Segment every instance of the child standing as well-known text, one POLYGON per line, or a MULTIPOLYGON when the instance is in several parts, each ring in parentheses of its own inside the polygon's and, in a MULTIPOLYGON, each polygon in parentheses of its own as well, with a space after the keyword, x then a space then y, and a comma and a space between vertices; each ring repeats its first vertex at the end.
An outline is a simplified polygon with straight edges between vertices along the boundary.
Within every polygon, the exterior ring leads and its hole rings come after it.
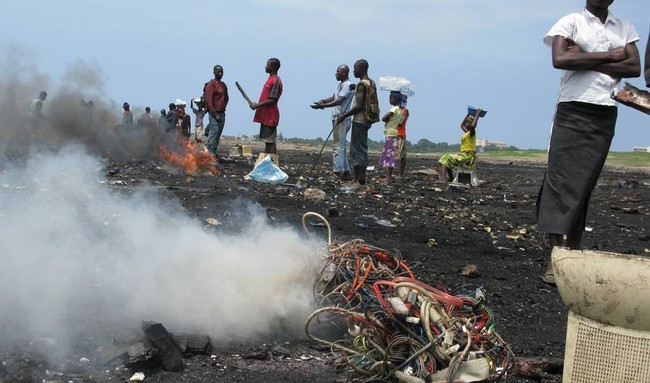
POLYGON ((385 122, 384 132, 385 136, 385 143, 379 158, 378 167, 386 168, 386 176, 381 178, 381 181, 386 182, 390 182, 392 178, 392 174, 395 166, 397 149, 398 136, 398 132, 397 128, 401 118, 401 110, 399 106, 402 99, 401 93, 392 90, 389 96, 389 102, 391 106, 390 111, 383 116, 382 121, 385 122))

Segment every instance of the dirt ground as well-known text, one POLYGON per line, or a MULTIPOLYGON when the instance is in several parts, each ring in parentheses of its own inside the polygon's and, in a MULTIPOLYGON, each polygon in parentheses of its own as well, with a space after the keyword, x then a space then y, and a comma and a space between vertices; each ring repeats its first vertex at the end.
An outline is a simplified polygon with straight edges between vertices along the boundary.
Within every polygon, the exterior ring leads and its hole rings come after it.
MULTIPOLYGON (((270 222, 301 227, 303 213, 316 212, 327 217, 337 242, 360 238, 377 247, 399 249, 417 277, 427 284, 445 286, 452 291, 467 291, 481 285, 486 289, 490 306, 497 321, 496 331, 509 343, 517 357, 563 357, 567 312, 555 287, 544 284, 539 277, 545 267, 549 255, 544 236, 535 230, 535 200, 545 167, 545 163, 502 160, 479 160, 477 172, 482 184, 468 189, 445 188, 433 183, 437 157, 432 155, 412 155, 408 161, 407 175, 401 183, 382 184, 375 179, 382 175, 378 170, 368 172, 370 191, 364 194, 342 192, 338 183, 331 179, 331 153, 325 150, 310 179, 301 181, 304 186, 322 189, 326 194, 325 200, 305 200, 305 188, 271 185, 242 180, 252 167, 250 160, 238 159, 224 164, 220 175, 189 176, 151 167, 148 161, 112 163, 107 171, 108 180, 129 180, 127 188, 147 181, 176 196, 188 212, 200 218, 218 217, 227 226, 237 224, 224 214, 236 198, 254 201, 264 207, 270 222), (470 263, 479 267, 472 277, 463 276, 459 270, 470 263), (389 220, 394 225, 377 224, 382 220, 389 220)), ((159 366, 142 369, 148 382, 328 382, 345 381, 346 375, 338 372, 335 365, 337 358, 328 348, 303 339, 284 339, 276 334, 265 341, 214 345, 210 352, 189 354, 184 359, 185 369, 179 372, 170 372, 159 366)), ((642 169, 606 166, 592 197, 584 241, 584 248, 628 254, 647 255, 650 247, 650 165, 642 169)), ((98 340, 89 335, 78 347, 81 351, 53 365, 30 343, 6 349, 0 345, 0 382, 125 382, 135 370, 112 365, 105 361, 81 361, 80 356, 92 354, 98 340)), ((279 146, 281 168, 288 174, 290 185, 309 174, 320 148, 291 148, 279 146)), ((536 378, 509 376, 508 382, 559 381, 561 374, 550 374, 536 378)), ((314 225, 311 229, 314 234, 325 236, 325 228, 314 225)))

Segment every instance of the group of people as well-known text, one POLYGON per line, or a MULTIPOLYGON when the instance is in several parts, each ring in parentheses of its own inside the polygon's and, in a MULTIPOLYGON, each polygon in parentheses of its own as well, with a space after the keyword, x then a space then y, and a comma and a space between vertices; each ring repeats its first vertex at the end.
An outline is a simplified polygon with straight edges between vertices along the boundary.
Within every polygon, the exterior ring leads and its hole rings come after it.
POLYGON ((162 109, 157 120, 151 113, 151 108, 146 106, 142 115, 134 123, 134 118, 128 102, 123 102, 123 115, 121 124, 119 125, 121 129, 144 128, 159 128, 166 133, 177 132, 189 138, 190 134, 190 127, 191 121, 190 116, 186 114, 185 109, 186 103, 180 99, 175 102, 169 104, 169 111, 162 109))
MULTIPOLYGON (((632 24, 613 15, 609 9, 614 0, 586 0, 584 11, 563 16, 549 31, 543 41, 551 47, 553 68, 564 70, 550 138, 547 169, 537 199, 537 229, 547 234, 551 251, 556 245, 580 250, 589 200, 603 167, 614 135, 617 112, 616 102, 611 97, 623 78, 633 78, 641 75, 641 62, 636 43, 640 38, 632 24)), ((332 96, 313 103, 312 108, 319 109, 332 107, 332 132, 334 136, 333 168, 335 174, 342 179, 347 179, 349 172, 345 149, 345 134, 351 129, 349 160, 353 171, 353 182, 360 186, 365 185, 368 160, 367 134, 373 123, 377 122, 376 84, 368 77, 368 62, 359 59, 354 65, 354 76, 360 80, 354 92, 348 77, 348 68, 344 65, 337 67, 336 78, 340 82, 332 96)), ((404 147, 400 147, 400 138, 405 137, 404 127, 408 116, 405 96, 392 91, 389 97, 391 110, 383 116, 385 141, 378 165, 386 168, 385 181, 390 180, 397 157, 401 160, 400 177, 404 172, 405 158, 404 147)), ((460 153, 443 155, 439 160, 441 181, 449 181, 453 167, 459 166, 472 167, 476 159, 476 129, 482 111, 478 108, 474 114, 468 113, 461 123, 462 134, 460 153)), ((650 33, 645 54, 645 84, 650 88, 650 33)), ((551 260, 541 278, 545 283, 556 284, 551 260)))
MULTIPOLYGON (((374 123, 379 121, 379 107, 376 84, 368 75, 369 64, 366 60, 362 59, 355 62, 353 69, 353 75, 360 80, 358 84, 353 84, 349 78, 349 67, 344 64, 338 66, 334 77, 340 82, 331 96, 314 102, 311 107, 315 109, 333 108, 332 115, 332 129, 330 133, 333 138, 333 173, 339 181, 352 181, 352 187, 358 189, 364 188, 366 183, 366 170, 368 163, 368 147, 367 143, 368 131, 374 123), (347 150, 347 134, 351 131, 349 156, 347 150)), ((400 160, 398 177, 402 178, 406 164, 406 125, 409 113, 406 107, 408 95, 393 90, 390 94, 389 101, 392 105, 391 109, 382 119, 385 123, 384 131, 386 138, 386 142, 378 161, 378 166, 386 169, 386 176, 381 179, 385 182, 390 182, 397 160, 400 160)))
MULTIPOLYGON (((195 115, 195 131, 199 140, 198 135, 203 132, 203 137, 207 136, 207 148, 214 157, 216 162, 219 162, 218 146, 225 126, 226 118, 226 109, 229 102, 228 86, 222 80, 224 73, 224 68, 220 65, 214 65, 213 70, 214 78, 204 84, 202 98, 192 100, 191 107, 195 115), (209 122, 203 131, 203 118, 208 115, 209 122)), ((265 72, 269 75, 262 89, 258 102, 248 101, 250 109, 255 111, 253 121, 260 124, 259 139, 265 143, 263 154, 277 154, 276 138, 280 115, 278 105, 283 89, 282 79, 277 75, 281 65, 279 58, 271 58, 266 61, 265 72)))
MULTIPOLYGON (((638 77, 641 73, 641 59, 636 44, 640 37, 632 24, 613 15, 609 9, 615 0, 587 0, 583 11, 563 16, 544 36, 544 43, 550 47, 553 67, 563 71, 548 149, 548 164, 537 199, 537 228, 548 235, 549 247, 564 246, 573 249, 580 249, 590 196, 602 171, 614 134, 617 115, 616 103, 611 97, 623 78, 638 77)), ((311 104, 314 109, 332 108, 333 172, 340 181, 351 181, 353 188, 365 188, 368 163, 368 131, 377 121, 384 121, 385 144, 379 157, 378 166, 387 169, 383 181, 391 181, 396 163, 400 161, 398 177, 403 177, 406 161, 406 125, 408 118, 407 95, 395 92, 389 94, 390 110, 380 119, 376 84, 368 75, 369 63, 361 58, 354 63, 353 75, 359 81, 354 85, 349 77, 349 67, 343 64, 337 67, 335 77, 339 82, 333 94, 311 104), (350 135, 349 155, 346 149, 348 131, 350 135)), ((224 69, 220 64, 213 67, 214 78, 205 84, 202 98, 192 100, 191 107, 196 116, 196 132, 203 131, 203 117, 207 114, 210 121, 203 133, 207 138, 209 151, 219 160, 218 145, 224 129, 229 98, 227 85, 222 81, 224 69)), ((264 69, 268 76, 257 102, 250 101, 240 87, 254 113, 253 121, 260 124, 259 137, 265 144, 263 154, 277 154, 276 138, 280 115, 278 105, 284 87, 278 73, 281 66, 279 58, 269 58, 264 69)), ((471 168, 476 158, 476 129, 482 111, 478 108, 474 114, 468 113, 461 123, 462 134, 460 153, 440 157, 440 180, 449 181, 451 168, 461 165, 471 168)), ((179 127, 182 134, 189 136, 190 121, 183 104, 171 103, 168 111, 162 110, 157 124, 169 132, 179 127)), ((29 106, 30 125, 35 130, 43 119, 42 108, 48 94, 44 90, 29 106)), ((650 88, 650 34, 645 56, 645 84, 650 88)), ((548 284, 555 284, 553 268, 550 261, 541 279, 548 284)), ((123 126, 133 125, 133 117, 128 103, 124 103, 123 126)), ((146 125, 154 124, 148 106, 137 124, 146 125)))
MULTIPOLYGON (((378 122, 379 110, 377 98, 377 88, 375 82, 368 77, 368 64, 366 60, 358 60, 354 66, 354 76, 360 80, 356 85, 349 80, 349 66, 342 64, 337 68, 335 76, 339 83, 332 96, 316 101, 310 106, 315 109, 333 108, 332 117, 333 155, 333 172, 337 179, 343 181, 353 181, 353 188, 362 190, 366 182, 366 170, 368 163, 368 148, 367 144, 368 132, 374 122, 378 122), (351 130, 349 158, 346 151, 347 134, 351 130), (349 170, 352 169, 352 178, 349 170)), ((377 167, 385 169, 385 175, 378 180, 382 182, 391 182, 396 165, 399 160, 397 179, 403 179, 407 161, 406 126, 409 116, 407 107, 408 95, 399 91, 391 91, 389 95, 390 110, 380 119, 384 122, 384 145, 378 159, 377 167)), ((446 154, 439 159, 440 168, 439 181, 448 182, 452 177, 452 170, 460 165, 471 170, 476 158, 476 130, 479 118, 486 113, 478 108, 474 114, 467 114, 460 125, 464 133, 461 138, 460 152, 456 154, 446 154)))
MULTIPOLYGON (((353 68, 353 76, 359 80, 357 84, 353 84, 349 78, 349 67, 344 64, 338 66, 334 77, 340 82, 331 96, 312 103, 311 108, 316 109, 333 108, 332 115, 332 129, 330 133, 333 137, 333 172, 338 180, 350 182, 350 187, 357 190, 362 190, 366 188, 366 171, 368 164, 368 132, 372 125, 380 120, 380 114, 376 83, 368 75, 369 64, 364 58, 355 62, 353 68), (351 132, 349 155, 347 149, 347 132, 351 132)), ((381 179, 387 183, 391 180, 396 161, 400 160, 400 169, 398 177, 402 178, 406 163, 406 125, 409 113, 406 107, 408 95, 395 91, 390 94, 389 101, 392 107, 381 119, 385 124, 384 131, 386 138, 386 142, 378 161, 378 166, 386 169, 386 176, 381 179)))

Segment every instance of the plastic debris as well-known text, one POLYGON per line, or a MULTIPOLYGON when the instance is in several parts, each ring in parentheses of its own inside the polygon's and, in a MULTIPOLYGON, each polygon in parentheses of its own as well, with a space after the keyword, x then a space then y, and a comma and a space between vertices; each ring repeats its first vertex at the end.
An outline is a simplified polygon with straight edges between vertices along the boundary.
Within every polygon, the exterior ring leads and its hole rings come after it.
POLYGON ((144 373, 140 372, 135 372, 134 375, 129 378, 129 381, 134 382, 141 382, 145 380, 145 376, 144 373))
POLYGON ((376 224, 381 226, 388 227, 392 228, 397 226, 388 220, 382 219, 383 220, 378 220, 375 222, 376 224))
POLYGON ((280 169, 280 168, 273 164, 271 157, 267 156, 262 159, 253 169, 253 170, 244 177, 247 180, 252 180, 263 183, 276 184, 280 184, 286 182, 289 176, 280 169))

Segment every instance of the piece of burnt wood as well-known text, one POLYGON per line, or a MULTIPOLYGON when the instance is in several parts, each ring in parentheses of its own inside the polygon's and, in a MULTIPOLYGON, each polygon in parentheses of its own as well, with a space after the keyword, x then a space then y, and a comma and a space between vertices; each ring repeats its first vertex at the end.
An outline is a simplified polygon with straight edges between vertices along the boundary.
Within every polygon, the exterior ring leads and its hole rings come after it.
POLYGON ((148 341, 152 343, 159 351, 159 355, 165 369, 169 371, 177 371, 183 369, 182 353, 181 348, 177 345, 172 336, 161 323, 144 322, 142 328, 148 341))
POLYGON ((515 362, 515 367, 512 375, 534 379, 548 379, 553 377, 553 375, 562 374, 563 368, 563 359, 552 357, 525 357, 521 358, 517 358, 515 362))

